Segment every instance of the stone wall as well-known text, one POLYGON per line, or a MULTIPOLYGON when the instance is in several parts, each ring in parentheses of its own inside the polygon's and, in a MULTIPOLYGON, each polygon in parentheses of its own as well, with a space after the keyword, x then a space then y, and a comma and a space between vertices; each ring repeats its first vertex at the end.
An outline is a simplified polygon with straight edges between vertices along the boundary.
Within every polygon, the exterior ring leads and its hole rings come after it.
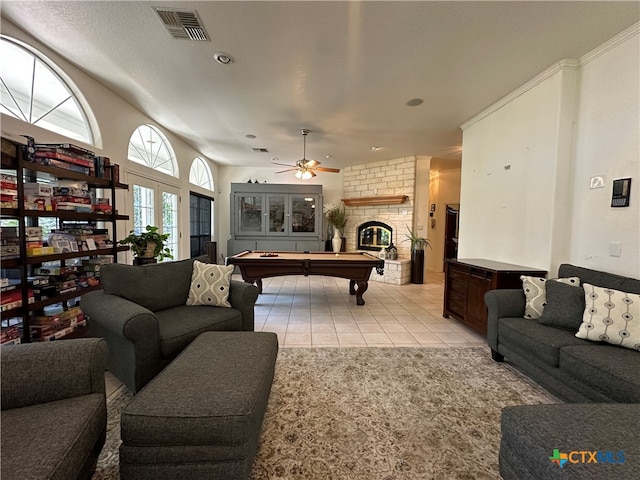
POLYGON ((344 233, 347 251, 355 251, 357 246, 357 227, 362 223, 374 220, 384 222, 393 228, 393 243, 398 249, 399 259, 410 259, 410 242, 405 240, 407 232, 407 226, 411 228, 413 223, 415 190, 416 156, 411 156, 389 160, 348 167, 344 169, 344 198, 371 197, 389 195, 407 195, 408 199, 402 204, 359 206, 346 207, 347 221, 344 233))

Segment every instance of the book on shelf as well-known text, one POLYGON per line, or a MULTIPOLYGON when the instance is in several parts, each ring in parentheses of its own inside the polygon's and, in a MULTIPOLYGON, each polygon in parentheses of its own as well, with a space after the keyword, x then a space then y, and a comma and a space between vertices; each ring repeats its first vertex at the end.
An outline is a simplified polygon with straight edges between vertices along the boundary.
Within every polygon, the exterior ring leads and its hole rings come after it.
POLYGON ((34 159, 34 163, 45 165, 68 170, 72 171, 86 175, 91 175, 93 170, 92 168, 87 167, 50 158, 41 157, 37 157, 34 159))
POLYGON ((30 182, 23 185, 23 189, 25 194, 38 195, 36 196, 51 197, 53 194, 53 186, 45 184, 39 183, 30 182))
POLYGON ((35 154, 36 158, 46 158, 59 160, 64 162, 81 166, 89 168, 94 168, 94 163, 92 160, 80 157, 69 155, 64 153, 60 153, 48 151, 36 151, 35 154))
POLYGON ((68 143, 36 143, 35 145, 36 149, 61 149, 69 151, 88 156, 95 156, 95 152, 80 146, 74 144, 68 143))

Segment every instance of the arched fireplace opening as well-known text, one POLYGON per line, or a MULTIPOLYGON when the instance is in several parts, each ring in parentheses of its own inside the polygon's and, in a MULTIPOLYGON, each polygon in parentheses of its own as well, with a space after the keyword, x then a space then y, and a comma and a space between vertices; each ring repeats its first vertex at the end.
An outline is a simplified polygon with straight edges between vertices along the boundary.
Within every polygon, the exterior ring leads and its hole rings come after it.
POLYGON ((391 226, 379 221, 369 221, 358 226, 357 233, 357 249, 362 250, 378 251, 389 246, 393 241, 393 229, 391 226))

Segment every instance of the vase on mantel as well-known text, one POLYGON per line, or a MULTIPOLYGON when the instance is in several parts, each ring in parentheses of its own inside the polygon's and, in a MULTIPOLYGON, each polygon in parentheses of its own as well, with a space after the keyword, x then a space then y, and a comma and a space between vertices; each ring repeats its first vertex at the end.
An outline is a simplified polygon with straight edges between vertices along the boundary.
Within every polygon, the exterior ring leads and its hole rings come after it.
POLYGON ((332 244, 332 248, 333 252, 338 253, 341 251, 342 243, 342 239, 339 228, 334 228, 333 231, 332 244))

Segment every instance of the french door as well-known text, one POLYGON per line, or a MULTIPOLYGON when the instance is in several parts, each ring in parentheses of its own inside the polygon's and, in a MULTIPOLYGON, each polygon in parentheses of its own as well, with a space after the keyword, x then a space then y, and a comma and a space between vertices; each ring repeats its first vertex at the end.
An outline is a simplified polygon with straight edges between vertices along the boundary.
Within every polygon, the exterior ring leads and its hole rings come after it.
POLYGON ((180 241, 179 224, 179 189, 173 186, 133 174, 129 174, 129 181, 132 193, 133 219, 133 228, 137 233, 144 231, 147 225, 153 225, 158 227, 160 232, 170 234, 166 244, 175 260, 180 258, 179 245, 180 241))

